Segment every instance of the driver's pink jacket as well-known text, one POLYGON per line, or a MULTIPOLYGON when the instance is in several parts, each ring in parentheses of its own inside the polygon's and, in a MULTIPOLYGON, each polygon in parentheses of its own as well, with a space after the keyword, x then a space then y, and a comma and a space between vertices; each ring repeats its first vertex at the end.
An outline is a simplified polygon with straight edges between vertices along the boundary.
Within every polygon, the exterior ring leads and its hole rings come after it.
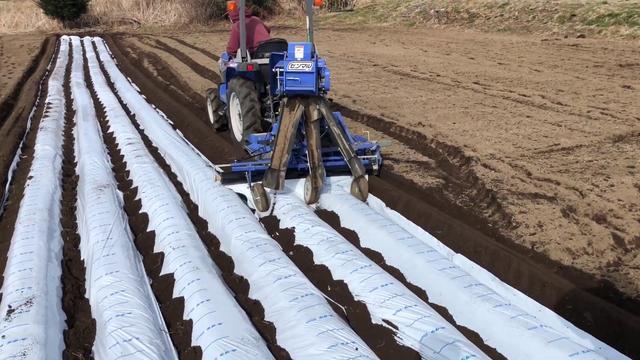
MULTIPOLYGON (((246 18, 247 40, 247 48, 250 53, 254 52, 260 43, 270 39, 270 29, 257 17, 248 15, 246 18)), ((239 18, 238 11, 234 11, 229 15, 233 23, 230 36, 226 50, 229 55, 235 57, 240 46, 240 39, 239 18)))

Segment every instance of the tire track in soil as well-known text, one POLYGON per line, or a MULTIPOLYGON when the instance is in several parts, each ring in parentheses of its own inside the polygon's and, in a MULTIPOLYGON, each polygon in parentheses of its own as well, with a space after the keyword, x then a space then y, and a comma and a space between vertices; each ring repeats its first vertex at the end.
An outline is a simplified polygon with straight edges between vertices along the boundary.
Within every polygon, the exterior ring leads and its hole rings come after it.
POLYGON ((176 37, 168 36, 166 37, 182 45, 198 52, 210 58, 214 61, 218 61, 219 60, 219 56, 215 55, 214 53, 193 45, 183 40, 176 37))
POLYGON ((457 198, 461 206, 471 209, 484 218, 489 219, 495 228, 511 229, 516 226, 512 216, 501 205, 497 193, 489 188, 475 172, 473 168, 476 164, 476 160, 466 155, 463 149, 427 136, 417 131, 409 129, 381 117, 363 113, 333 101, 334 109, 350 119, 383 133, 404 144, 422 155, 434 160, 438 168, 444 171, 448 175, 444 178, 445 186, 442 196, 447 192, 457 198))
MULTIPOLYGON (((21 142, 26 132, 32 130, 27 128, 28 119, 32 110, 45 101, 46 95, 43 97, 42 87, 47 87, 46 78, 48 82, 48 65, 54 62, 58 47, 57 42, 57 36, 50 36, 43 41, 39 51, 21 77, 15 88, 0 105, 0 148, 0 202, 4 197, 9 174, 8 173, 16 153, 21 146, 21 142)), ((41 113, 37 111, 34 116, 34 122, 38 117, 41 113)))
MULTIPOLYGON (((204 95, 197 92, 191 87, 187 80, 183 79, 179 71, 174 69, 171 65, 163 60, 156 52, 145 50, 138 45, 127 41, 128 36, 118 35, 117 38, 124 46, 124 50, 130 54, 135 54, 142 57, 140 59, 144 67, 143 70, 149 71, 149 67, 155 72, 154 76, 164 82, 166 87, 170 88, 180 96, 188 101, 193 108, 200 110, 205 111, 205 99, 204 95), (132 52, 132 48, 138 49, 137 53, 132 52)), ((135 37, 133 38, 141 43, 141 44, 157 50, 161 52, 165 52, 158 45, 144 37, 135 37)))
MULTIPOLYGON (((640 333, 640 302, 624 296, 611 284, 598 279, 591 275, 551 260, 541 254, 517 244, 503 230, 514 226, 511 217, 500 205, 495 194, 487 189, 482 182, 473 183, 478 177, 472 170, 475 160, 465 155, 463 150, 436 140, 432 143, 425 135, 402 127, 388 120, 355 110, 334 102, 335 108, 354 120, 384 133, 397 140, 405 143, 427 157, 438 159, 437 165, 449 173, 447 185, 443 188, 424 188, 400 174, 382 170, 381 177, 370 177, 370 192, 377 196, 392 209, 399 212, 416 224, 435 236, 453 250, 464 255, 496 276, 509 285, 519 290, 587 332, 629 355, 640 354, 640 345, 631 334, 640 333)), ((212 162, 229 162, 203 152, 212 149, 209 143, 187 138, 212 162)), ((171 107, 159 105, 164 112, 171 111, 171 107)), ((143 93, 153 91, 154 87, 143 88, 143 93)), ((119 62, 127 60, 114 53, 119 62)), ((228 142, 215 144, 226 148, 228 142)), ((131 76, 129 69, 125 69, 125 73, 131 76)), ((116 46, 113 40, 108 45, 116 46)), ((177 122, 177 128, 184 130, 177 122)), ((129 48, 130 56, 134 50, 129 48)))
POLYGON ((190 57, 186 54, 164 42, 156 38, 151 39, 146 36, 143 41, 148 45, 153 47, 157 49, 168 53, 196 72, 200 76, 206 79, 208 79, 216 83, 220 83, 221 79, 220 75, 215 71, 208 67, 202 65, 190 57), (149 44, 147 39, 155 42, 155 44, 149 44))
MULTIPOLYGON (((471 92, 517 104, 538 109, 543 111, 547 111, 566 116, 573 116, 591 121, 602 121, 602 119, 587 113, 569 110, 567 105, 558 100, 555 100, 542 94, 532 94, 541 98, 544 102, 537 102, 530 99, 531 95, 523 96, 523 95, 508 89, 502 89, 494 87, 490 84, 484 84, 477 82, 473 82, 466 84, 452 77, 447 76, 434 72, 409 71, 391 67, 380 64, 376 64, 382 69, 407 79, 415 79, 427 81, 441 85, 449 88, 466 90, 471 92), (449 81, 439 80, 441 79, 448 79, 449 81)), ((615 120, 622 120, 620 117, 600 110, 600 114, 615 120)), ((368 66, 372 64, 359 62, 359 65, 368 66)), ((577 128, 571 130, 578 131, 584 131, 577 128)))
MULTIPOLYGON (((276 337, 276 329, 273 323, 265 320, 264 308, 260 302, 249 297, 249 290, 250 286, 247 280, 234 272, 234 263, 232 258, 220 250, 220 241, 213 234, 208 231, 208 222, 198 215, 198 207, 192 200, 168 164, 135 120, 134 116, 119 96, 101 62, 98 63, 112 91, 127 114, 130 120, 138 132, 151 155, 168 177, 181 197, 186 208, 188 216, 195 227, 209 254, 216 265, 220 269, 224 281, 234 294, 237 302, 247 314, 251 322, 265 341, 269 349, 277 360, 287 360, 292 358, 285 349, 278 345, 276 337)), ((113 135, 108 132, 104 110, 100 104, 100 123, 107 143, 107 135, 113 144, 108 146, 116 147, 118 159, 123 161, 123 157, 117 149, 113 135)), ((140 212, 141 206, 140 200, 136 200, 136 208, 132 208, 133 213, 140 212)), ((96 96, 92 84, 90 90, 95 104, 99 104, 96 96)), ((161 259, 157 259, 153 262, 160 262, 157 268, 158 274, 161 268, 161 259)), ((144 237, 151 238, 153 234, 146 232, 144 237)), ((186 359, 202 359, 202 353, 199 357, 183 358, 186 359)), ((182 303, 182 310, 180 314, 180 320, 184 311, 184 303, 182 303)), ((137 196, 129 195, 132 201, 137 196)), ((153 245, 149 245, 150 251, 154 250, 153 245)), ((131 181, 127 180, 127 185, 131 186, 131 181)), ((125 205, 128 197, 125 193, 125 205)), ((88 72, 87 64, 84 72, 88 72)), ((122 164, 124 168, 126 174, 126 165, 122 164)), ((148 223, 147 217, 145 228, 148 223)), ((157 254, 153 254, 158 258, 157 254)))
MULTIPOLYGON (((4 211, 0 212, 0 290, 4 281, 4 272, 6 267, 7 257, 14 231, 18 213, 24 194, 25 185, 27 181, 32 164, 34 155, 34 148, 39 127, 45 112, 45 105, 48 94, 48 82, 60 50, 57 44, 57 38, 55 38, 54 44, 52 50, 52 56, 49 62, 51 66, 47 71, 47 62, 43 60, 38 70, 31 79, 37 78, 40 74, 40 84, 37 92, 34 96, 38 99, 33 101, 36 107, 32 121, 27 131, 25 140, 20 148, 22 153, 15 170, 13 179, 8 191, 8 196, 4 211)), ((22 118, 26 126, 28 115, 27 118, 22 118)), ((0 192, 4 192, 4 183, 0 192)), ((0 302, 2 298, 2 294, 0 294, 0 302)), ((6 139, 3 138, 3 144, 6 139)))
POLYGON ((181 84, 179 74, 174 74, 166 63, 159 56, 125 44, 121 35, 102 35, 109 49, 118 62, 119 68, 141 89, 141 93, 152 103, 159 107, 174 123, 174 128, 178 129, 192 144, 207 144, 207 146, 200 146, 199 151, 207 158, 216 163, 226 163, 245 156, 244 152, 233 145, 231 138, 213 130, 208 122, 204 96, 193 91, 188 84, 181 84), (154 68, 166 70, 159 74, 160 78, 148 70, 145 65, 146 59, 154 68), (180 90, 176 90, 176 86, 180 86, 180 90), (193 121, 199 118, 203 121, 193 121), (159 87, 163 91, 158 91, 159 87))
MULTIPOLYGON (((365 303, 356 300, 344 281, 334 279, 330 270, 324 265, 315 264, 312 251, 307 247, 296 244, 295 231, 289 228, 284 229, 280 227, 280 220, 271 214, 259 220, 271 237, 279 243, 285 253, 313 284, 318 289, 332 301, 327 301, 336 313, 340 315, 377 355, 382 359, 421 359, 420 354, 411 348, 398 343, 395 331, 385 326, 373 322, 369 311, 365 303)), ((396 326, 385 320, 388 325, 397 330, 396 326)))
POLYGON ((65 124, 63 134, 62 190, 61 203, 61 221, 63 245, 62 274, 61 278, 63 291, 62 298, 62 307, 66 317, 67 328, 64 333, 65 348, 63 352, 63 359, 88 359, 93 358, 92 351, 96 333, 96 321, 92 318, 90 302, 86 297, 86 268, 80 253, 80 237, 77 231, 78 227, 76 214, 78 177, 76 170, 77 164, 75 156, 75 141, 74 130, 76 113, 74 109, 71 86, 71 71, 73 60, 73 53, 71 43, 69 49, 70 53, 63 86, 65 99, 65 124))
MULTIPOLYGON (((57 36, 49 36, 42 41, 39 51, 36 54, 29 65, 25 70, 10 93, 5 97, 4 101, 0 102, 0 126, 4 126, 4 122, 13 111, 15 107, 20 105, 18 103, 22 93, 24 93, 25 84, 37 73, 37 69, 43 62, 47 54, 57 47, 57 36)), ((40 78, 36 76, 36 80, 40 78)))
POLYGON ((400 270, 386 263, 383 255, 379 252, 362 246, 358 235, 352 230, 342 227, 339 216, 334 212, 322 209, 320 209, 315 212, 318 217, 334 229, 343 237, 362 252, 367 257, 400 282, 423 301, 431 307, 448 322, 452 325, 469 340, 487 355, 493 359, 507 360, 507 359, 494 348, 486 344, 478 333, 471 329, 461 325, 457 324, 454 318, 445 307, 430 302, 426 291, 407 280, 400 270))

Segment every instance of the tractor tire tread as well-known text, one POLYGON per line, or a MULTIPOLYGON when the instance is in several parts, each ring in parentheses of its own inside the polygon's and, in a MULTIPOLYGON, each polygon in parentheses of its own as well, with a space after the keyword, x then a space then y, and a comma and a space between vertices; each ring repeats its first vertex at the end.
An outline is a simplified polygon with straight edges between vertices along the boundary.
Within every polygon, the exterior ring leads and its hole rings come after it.
POLYGON ((262 122, 261 107, 258 96, 258 93, 253 83, 249 80, 238 77, 231 80, 229 84, 229 91, 237 93, 242 109, 243 113, 242 117, 243 121, 243 133, 245 140, 248 135, 262 132, 261 124, 262 122))
POLYGON ((224 116, 223 112, 225 108, 225 104, 220 101, 218 95, 218 90, 214 88, 209 88, 206 92, 206 99, 208 103, 211 107, 211 114, 209 114, 209 118, 211 126, 215 129, 218 130, 223 127, 226 123, 225 114, 224 116))

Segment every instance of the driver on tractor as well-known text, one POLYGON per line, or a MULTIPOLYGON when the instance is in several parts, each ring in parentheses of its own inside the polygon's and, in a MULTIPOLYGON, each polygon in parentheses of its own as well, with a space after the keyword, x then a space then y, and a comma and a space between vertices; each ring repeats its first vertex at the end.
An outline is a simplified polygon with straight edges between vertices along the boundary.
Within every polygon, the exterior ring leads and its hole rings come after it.
MULTIPOLYGON (((220 57, 218 64, 223 83, 226 83, 226 70, 229 65, 233 63, 235 58, 239 56, 241 31, 240 30, 240 9, 235 1, 229 1, 227 5, 229 9, 228 14, 229 19, 232 25, 230 34, 225 53, 220 57)), ((270 40, 270 29, 258 16, 253 16, 250 9, 246 7, 245 11, 246 47, 250 55, 254 56, 260 45, 270 40)), ((226 124, 224 112, 224 104, 219 100, 215 89, 209 89, 207 92, 209 116, 213 127, 217 130, 224 128, 226 124)))
MULTIPOLYGON (((219 62, 220 72, 224 78, 225 74, 225 70, 228 65, 229 60, 235 58, 240 48, 240 11, 235 1, 230 1, 228 5, 231 9, 227 14, 232 25, 230 34, 226 49, 226 56, 222 56, 219 62)), ((250 54, 254 54, 260 44, 270 39, 270 29, 260 18, 252 15, 251 9, 245 8, 246 43, 247 49, 250 54)))
MULTIPOLYGON (((260 18, 252 15, 251 10, 247 8, 245 11, 246 27, 246 42, 248 51, 253 54, 257 48, 259 44, 270 39, 270 29, 263 22, 260 18)), ((229 40, 225 51, 231 56, 235 56, 240 46, 240 38, 239 19, 240 17, 239 10, 237 8, 229 12, 229 18, 232 24, 229 40)))
POLYGON ((250 158, 217 167, 220 174, 241 177, 248 182, 256 211, 266 212, 272 204, 271 195, 283 190, 288 172, 293 176, 307 176, 304 185, 304 199, 309 205, 317 202, 327 173, 325 167, 335 174, 352 173, 350 194, 365 202, 368 195, 367 169, 364 160, 371 171, 378 171, 381 162, 379 146, 349 133, 340 114, 331 111, 327 94, 330 88, 330 73, 325 61, 317 53, 313 39, 313 7, 322 5, 323 0, 306 0, 307 41, 290 43, 284 39, 270 39, 269 29, 258 19, 245 10, 246 0, 227 2, 232 28, 227 50, 220 58, 222 81, 218 89, 207 89, 207 107, 212 127, 218 131, 228 127, 231 140, 248 152, 250 158))

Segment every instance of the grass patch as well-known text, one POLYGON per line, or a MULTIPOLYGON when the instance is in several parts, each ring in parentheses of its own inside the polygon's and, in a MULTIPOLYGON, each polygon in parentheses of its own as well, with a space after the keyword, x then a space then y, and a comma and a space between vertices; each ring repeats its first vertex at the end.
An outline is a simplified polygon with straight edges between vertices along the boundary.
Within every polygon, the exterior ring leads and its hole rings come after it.
POLYGON ((582 33, 596 34, 600 36, 619 36, 633 38, 640 37, 640 0, 497 0, 364 0, 350 13, 330 13, 319 16, 320 21, 330 24, 344 23, 353 24, 385 25, 389 24, 404 25, 411 27, 423 25, 450 25, 487 31, 533 33, 567 35, 582 33))
POLYGON ((634 28, 632 27, 640 28, 640 9, 636 8, 630 8, 625 10, 615 11, 610 11, 585 20, 585 25, 603 28, 614 26, 620 26, 634 28))

